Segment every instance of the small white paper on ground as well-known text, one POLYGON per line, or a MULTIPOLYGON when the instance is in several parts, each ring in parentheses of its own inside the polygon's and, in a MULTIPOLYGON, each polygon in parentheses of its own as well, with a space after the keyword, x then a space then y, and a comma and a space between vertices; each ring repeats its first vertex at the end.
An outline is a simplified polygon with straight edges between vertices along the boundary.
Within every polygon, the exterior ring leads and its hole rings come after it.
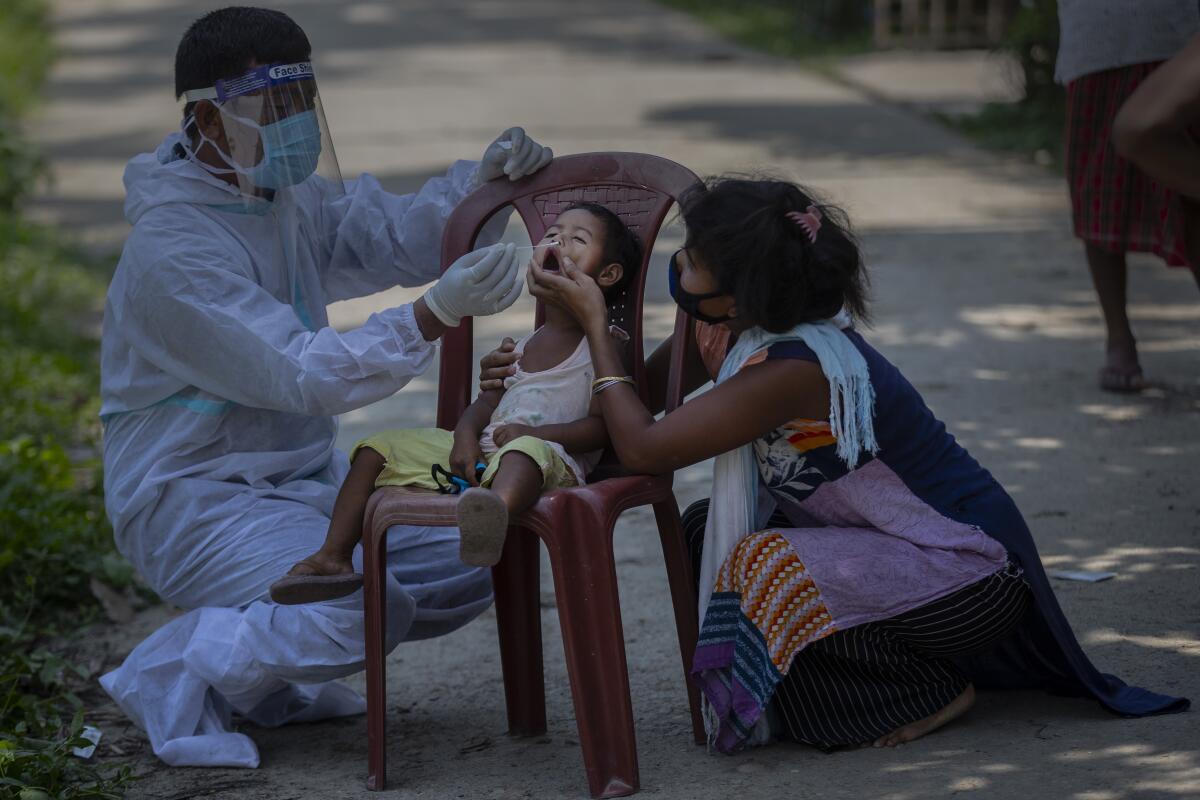
POLYGON ((1110 579, 1116 577, 1116 572, 1098 571, 1066 570, 1057 570, 1050 573, 1051 577, 1067 580, 1086 582, 1098 582, 1110 579))
POLYGON ((91 758, 102 736, 102 731, 92 726, 84 726, 80 736, 92 743, 90 746, 82 747, 75 747, 72 751, 75 756, 86 759, 91 758))

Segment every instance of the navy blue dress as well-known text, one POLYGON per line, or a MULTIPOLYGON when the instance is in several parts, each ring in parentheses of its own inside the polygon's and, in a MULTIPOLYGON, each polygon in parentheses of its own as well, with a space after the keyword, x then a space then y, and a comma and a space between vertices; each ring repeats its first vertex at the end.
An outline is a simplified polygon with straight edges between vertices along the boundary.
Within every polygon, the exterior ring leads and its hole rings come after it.
MULTIPOLYGON (((1062 694, 1093 697, 1116 714, 1137 716, 1184 711, 1190 701, 1134 687, 1096 669, 1083 653, 1051 589, 1031 534, 1015 504, 998 482, 955 441, 901 372, 851 329, 845 333, 866 360, 875 394, 876 455, 864 453, 852 470, 836 453, 837 443, 828 421, 795 419, 753 442, 760 481, 777 508, 760 532, 744 537, 725 561, 702 623, 692 674, 720 721, 714 744, 725 752, 743 747, 762 712, 775 708, 789 737, 824 748, 863 744, 947 707, 972 684, 980 688, 1041 688, 1062 694)), ((803 341, 779 342, 747 361, 797 359, 820 363, 803 341)), ((685 511, 684 527, 695 560, 702 550, 706 510, 699 504, 685 511)), ((707 368, 719 367, 721 342, 710 339, 707 368)))
MULTIPOLYGON (((1014 502, 992 475, 954 439, 899 370, 852 329, 846 333, 867 361, 876 395, 875 433, 880 447, 875 459, 883 462, 915 496, 946 518, 975 526, 1002 545, 1021 568, 1032 593, 1034 608, 1014 631, 990 649, 959 661, 962 668, 980 688, 1043 688, 1059 694, 1094 697, 1110 711, 1130 717, 1185 711, 1190 705, 1189 699, 1164 695, 1127 684, 1115 676, 1099 672, 1084 653, 1060 607, 1044 571, 1033 537, 1014 502)), ((805 453, 819 476, 806 475, 806 483, 816 488, 823 481, 837 480, 848 472, 832 444, 805 453)), ((818 362, 814 353, 800 341, 775 343, 768 351, 768 359, 788 358, 818 362)), ((777 495, 786 514, 791 498, 777 495)), ((873 458, 866 456, 856 469, 861 469, 873 458)))

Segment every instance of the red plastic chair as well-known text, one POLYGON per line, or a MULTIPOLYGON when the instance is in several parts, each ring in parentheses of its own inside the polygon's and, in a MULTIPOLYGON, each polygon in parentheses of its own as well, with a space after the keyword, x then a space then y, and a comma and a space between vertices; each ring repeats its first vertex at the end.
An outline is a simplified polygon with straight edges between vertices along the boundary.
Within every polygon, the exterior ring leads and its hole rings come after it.
MULTIPOLYGON (((592 797, 632 795, 639 787, 637 756, 612 543, 615 520, 627 509, 652 504, 664 551, 696 743, 705 741, 698 694, 687 675, 697 638, 697 610, 689 561, 670 475, 648 476, 621 474, 605 478, 597 471, 586 486, 548 492, 531 510, 512 522, 501 561, 492 569, 510 735, 544 734, 546 723, 539 597, 539 537, 549 553, 582 754, 592 797)), ((698 180, 690 170, 663 158, 633 153, 597 153, 562 157, 526 180, 490 182, 467 197, 449 218, 443 241, 443 268, 471 249, 485 221, 505 205, 515 207, 535 243, 562 209, 577 200, 599 202, 617 213, 642 240, 644 255, 642 269, 626 294, 625 324, 632 341, 632 368, 639 387, 645 387, 641 313, 651 247, 670 205, 698 180)), ((383 488, 373 493, 364 521, 364 591, 368 717, 368 789, 383 789, 386 781, 384 607, 386 531, 395 524, 455 526, 455 498, 418 490, 383 488)), ((451 430, 469 403, 475 362, 470 319, 443 337, 438 407, 438 426, 451 430)), ((668 387, 668 410, 681 403, 682 348, 675 348, 668 387)), ((675 341, 687 341, 679 332, 687 317, 678 314, 675 341)))

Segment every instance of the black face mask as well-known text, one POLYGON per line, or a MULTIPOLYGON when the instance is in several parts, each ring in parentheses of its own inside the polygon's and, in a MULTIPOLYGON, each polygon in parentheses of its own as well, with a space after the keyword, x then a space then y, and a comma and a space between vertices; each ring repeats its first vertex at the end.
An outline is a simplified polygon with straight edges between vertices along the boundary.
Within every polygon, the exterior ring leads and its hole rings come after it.
POLYGON ((719 291, 700 294, 693 294, 684 289, 680 283, 680 269, 677 263, 677 257, 680 251, 676 251, 670 258, 668 269, 669 291, 673 299, 679 307, 695 319, 708 324, 721 324, 732 320, 733 316, 728 314, 717 317, 705 314, 699 310, 699 303, 704 300, 725 296, 729 293, 719 291))

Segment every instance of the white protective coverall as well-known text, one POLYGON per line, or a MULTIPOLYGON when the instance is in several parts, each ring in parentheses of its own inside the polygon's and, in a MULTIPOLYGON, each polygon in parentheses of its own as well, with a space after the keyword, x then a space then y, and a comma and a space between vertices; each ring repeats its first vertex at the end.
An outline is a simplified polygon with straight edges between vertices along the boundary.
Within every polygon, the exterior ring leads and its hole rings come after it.
MULTIPOLYGON (((188 610, 146 639, 101 684, 127 714, 146 730, 157 756, 172 765, 258 766, 258 750, 249 738, 230 729, 232 712, 265 726, 363 712, 363 698, 332 680, 361 670, 364 657, 361 593, 322 604, 279 606, 268 601, 268 585, 323 542, 338 488, 348 469, 347 457, 334 448, 338 414, 389 396, 429 366, 435 349, 419 332, 410 305, 381 311, 356 330, 340 333, 327 326, 326 303, 393 287, 420 285, 437 277, 442 233, 449 212, 475 185, 476 162, 459 162, 412 196, 390 195, 370 175, 346 184, 346 194, 328 202, 311 181, 296 187, 294 203, 279 199, 251 214, 231 201, 229 186, 178 155, 174 133, 153 153, 135 157, 125 171, 127 219, 134 225, 107 295, 102 349, 105 494, 118 548, 163 600, 188 610), (278 232, 294 222, 301 233, 289 239, 278 232)), ((388 539, 387 645, 448 633, 475 617, 491 603, 490 573, 459 561, 457 529, 396 527, 388 539)), ((490 224, 483 243, 494 241, 502 229, 490 224)))

